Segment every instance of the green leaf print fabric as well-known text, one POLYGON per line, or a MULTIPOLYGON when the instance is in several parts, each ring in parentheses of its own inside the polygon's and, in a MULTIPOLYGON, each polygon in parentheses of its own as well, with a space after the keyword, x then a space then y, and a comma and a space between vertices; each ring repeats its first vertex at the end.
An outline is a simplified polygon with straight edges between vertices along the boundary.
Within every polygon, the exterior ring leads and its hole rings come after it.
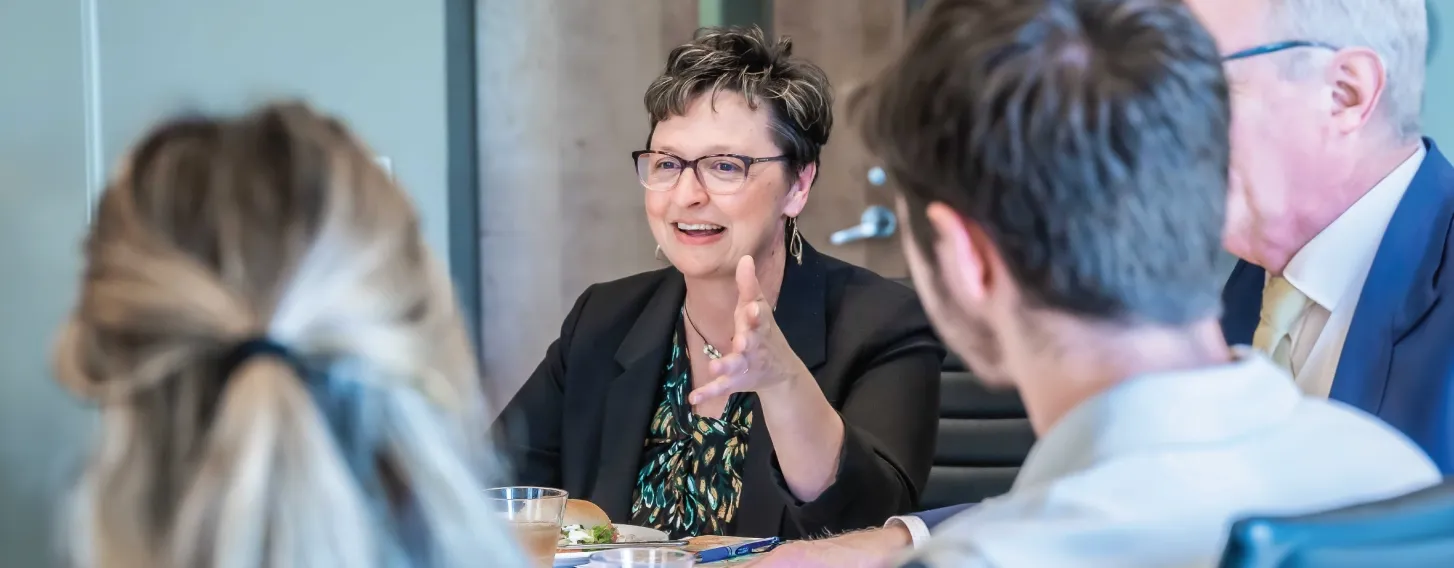
POLYGON ((724 412, 724 419, 694 415, 686 397, 691 392, 691 365, 684 339, 685 333, 683 322, 679 316, 663 384, 662 398, 652 418, 633 501, 631 524, 656 528, 675 538, 729 534, 738 506, 742 484, 741 474, 753 417, 752 408, 755 397, 749 393, 738 393, 731 396, 724 412))

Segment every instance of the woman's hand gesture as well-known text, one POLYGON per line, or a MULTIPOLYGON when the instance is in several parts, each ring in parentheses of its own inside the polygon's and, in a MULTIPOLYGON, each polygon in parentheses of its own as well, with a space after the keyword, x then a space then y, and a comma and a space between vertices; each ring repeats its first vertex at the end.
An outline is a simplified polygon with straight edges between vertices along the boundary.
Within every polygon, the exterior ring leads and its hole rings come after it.
POLYGON ((782 334, 774 319, 772 309, 763 294, 756 275, 755 262, 751 256, 744 256, 739 262, 736 271, 738 301, 734 315, 735 325, 731 352, 710 363, 710 370, 715 379, 693 391, 688 400, 693 404, 738 392, 750 392, 765 393, 805 376, 811 378, 810 374, 782 334))

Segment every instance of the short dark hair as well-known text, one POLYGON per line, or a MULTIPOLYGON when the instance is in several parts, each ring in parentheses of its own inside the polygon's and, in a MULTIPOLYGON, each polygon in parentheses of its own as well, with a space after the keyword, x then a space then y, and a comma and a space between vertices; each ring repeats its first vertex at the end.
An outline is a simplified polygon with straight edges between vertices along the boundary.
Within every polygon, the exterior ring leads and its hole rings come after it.
POLYGON ((1095 319, 1181 325, 1219 311, 1219 269, 1229 161, 1229 102, 1219 54, 1213 39, 1180 0, 942 0, 924 9, 902 54, 852 101, 867 146, 881 159, 909 205, 914 236, 921 250, 930 251, 937 236, 924 215, 928 203, 943 202, 987 232, 1032 304, 1095 319))
POLYGON ((833 96, 827 76, 817 65, 792 55, 792 41, 785 36, 770 42, 759 27, 705 27, 698 31, 694 40, 670 51, 663 74, 652 82, 645 93, 644 101, 653 134, 658 122, 683 114, 696 97, 727 91, 741 94, 752 109, 766 103, 770 111, 769 123, 775 143, 786 155, 792 173, 819 162, 822 147, 827 143, 833 122, 833 96))

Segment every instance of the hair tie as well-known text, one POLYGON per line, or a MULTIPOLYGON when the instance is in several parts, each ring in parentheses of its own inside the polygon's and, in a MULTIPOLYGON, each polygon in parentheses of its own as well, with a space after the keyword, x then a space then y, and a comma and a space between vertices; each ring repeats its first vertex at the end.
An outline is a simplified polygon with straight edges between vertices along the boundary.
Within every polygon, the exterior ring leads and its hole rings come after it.
POLYGON ((222 361, 223 377, 229 377, 243 364, 255 357, 264 356, 276 358, 286 363, 295 371, 320 414, 342 458, 368 495, 384 496, 383 487, 374 470, 375 451, 382 445, 383 433, 377 417, 382 414, 378 401, 367 395, 365 385, 356 380, 338 379, 325 370, 310 370, 291 349, 267 337, 260 336, 242 341, 233 347, 222 361))
POLYGON ((264 356, 273 357, 281 360, 297 371, 301 378, 307 381, 308 375, 301 362, 292 351, 285 346, 267 337, 256 337, 239 342, 223 359, 221 368, 222 376, 228 377, 245 363, 255 357, 264 356))

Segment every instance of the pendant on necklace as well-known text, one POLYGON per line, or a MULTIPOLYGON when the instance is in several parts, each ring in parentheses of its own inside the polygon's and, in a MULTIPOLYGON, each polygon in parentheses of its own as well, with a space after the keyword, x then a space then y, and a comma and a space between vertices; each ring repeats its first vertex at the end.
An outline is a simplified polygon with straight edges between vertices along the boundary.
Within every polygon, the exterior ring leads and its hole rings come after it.
POLYGON ((703 353, 711 360, 716 360, 722 358, 722 353, 716 348, 710 344, 704 342, 703 353))

